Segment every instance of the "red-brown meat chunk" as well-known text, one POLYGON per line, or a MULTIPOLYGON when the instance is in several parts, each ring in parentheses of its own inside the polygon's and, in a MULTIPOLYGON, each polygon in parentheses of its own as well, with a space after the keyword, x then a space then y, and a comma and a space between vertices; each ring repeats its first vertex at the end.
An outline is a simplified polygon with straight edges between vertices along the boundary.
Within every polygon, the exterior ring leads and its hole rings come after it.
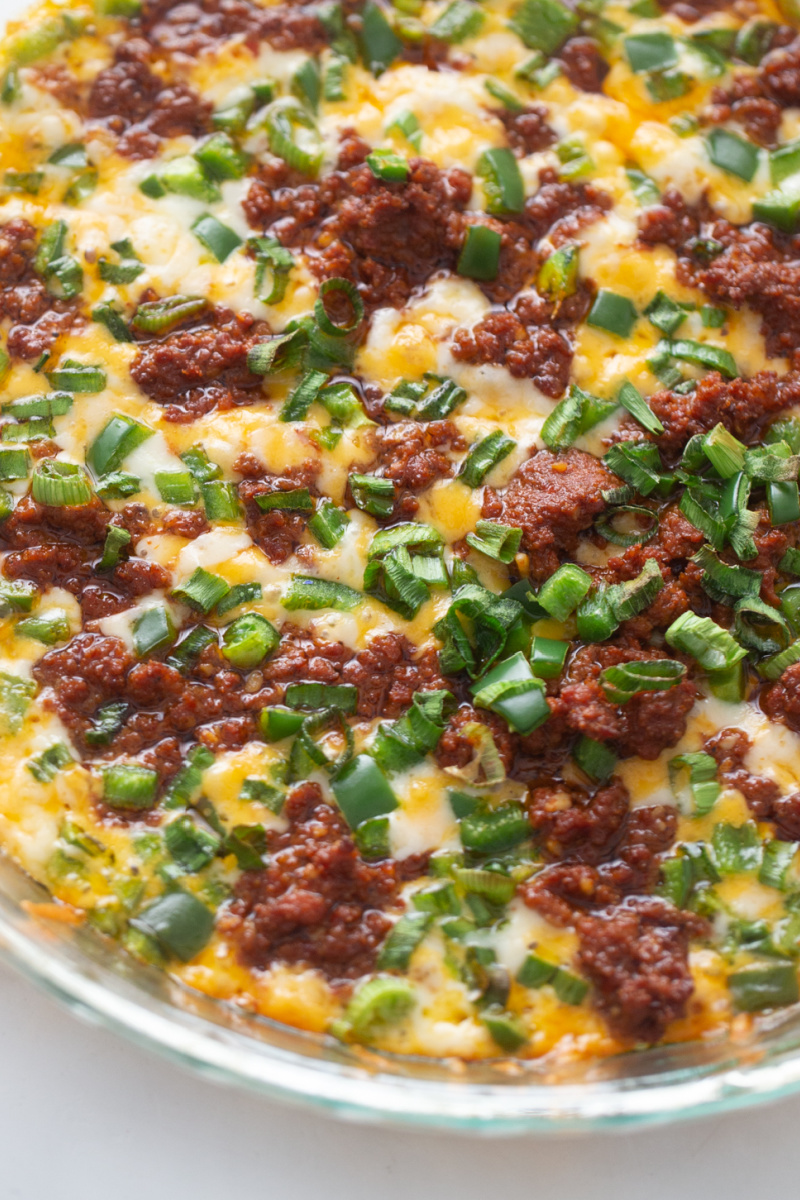
POLYGON ((688 961, 689 939, 702 933, 702 923, 692 914, 682 913, 663 901, 653 898, 637 898, 602 913, 580 917, 577 927, 580 943, 578 961, 581 969, 591 981, 595 990, 595 1002, 615 1036, 631 1041, 653 1043, 661 1038, 671 1022, 685 1015, 694 987, 688 961))
POLYGON ((605 468, 599 460, 581 451, 571 450, 556 454, 543 449, 524 462, 501 494, 487 491, 484 503, 484 516, 494 519, 500 517, 504 523, 523 530, 522 548, 530 555, 530 573, 535 580, 544 580, 558 568, 561 553, 575 552, 580 533, 588 528, 605 507, 601 492, 619 485, 619 480, 605 468))
POLYGON ((309 965, 318 969, 334 980, 354 979, 373 969, 377 951, 392 924, 383 911, 396 903, 398 872, 393 859, 370 864, 362 859, 338 810, 323 802, 319 785, 306 782, 293 790, 286 801, 285 812, 290 824, 286 833, 268 832, 269 865, 263 870, 245 872, 236 885, 234 902, 222 922, 223 931, 233 938, 246 965, 264 968, 275 962, 309 965))

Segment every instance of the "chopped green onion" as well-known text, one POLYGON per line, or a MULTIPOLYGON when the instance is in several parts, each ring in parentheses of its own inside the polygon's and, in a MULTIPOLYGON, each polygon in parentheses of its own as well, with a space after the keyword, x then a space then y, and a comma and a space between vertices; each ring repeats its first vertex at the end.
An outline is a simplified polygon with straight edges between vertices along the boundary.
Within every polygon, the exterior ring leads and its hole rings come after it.
POLYGON ((85 473, 78 465, 51 459, 45 459, 36 464, 32 477, 32 496, 40 504, 55 507, 77 507, 88 503, 91 498, 91 488, 85 473))
POLYGON ((158 775, 156 771, 137 764, 128 764, 122 763, 103 768, 103 800, 111 807, 134 810, 150 809, 155 803, 158 784, 158 775))
POLYGON ((687 313, 685 308, 674 301, 660 289, 648 306, 644 309, 644 313, 655 327, 668 336, 673 335, 686 318, 687 313))
POLYGON ((392 480, 372 475, 354 474, 349 475, 349 483, 355 504, 364 511, 374 516, 385 519, 391 515, 394 506, 395 486, 392 480))
POLYGON ((501 524, 484 520, 477 520, 475 533, 467 533, 465 540, 472 548, 502 563, 510 563, 514 558, 518 550, 522 536, 522 530, 501 524))
POLYGON ((308 528, 319 543, 326 549, 331 550, 338 544, 350 523, 350 519, 345 512, 334 505, 332 501, 325 499, 318 506, 313 516, 309 519, 308 528))
POLYGON ((660 200, 660 190, 653 180, 638 168, 630 167, 625 170, 629 184, 637 201, 644 206, 655 204, 660 200))
POLYGON ((407 158, 390 149, 375 149, 366 157, 366 162, 375 177, 387 182, 405 182, 409 173, 409 166, 407 158))
POLYGON ((109 524, 106 529, 106 534, 102 556, 96 568, 99 572, 112 570, 119 563, 121 556, 121 551, 131 543, 131 535, 128 530, 116 525, 109 524))
POLYGON ((20 621, 15 625, 15 633, 21 636, 30 638, 49 646, 68 639, 70 635, 69 619, 66 610, 59 608, 53 608, 45 612, 41 612, 20 621))
POLYGON ((320 390, 327 381, 328 377, 326 373, 318 370, 310 370, 304 374, 299 384, 289 393, 280 413, 280 420, 284 422, 293 422, 305 419, 312 404, 317 398, 320 390))
POLYGON ((162 300, 145 302, 139 305, 132 320, 132 325, 140 331, 148 333, 160 333, 165 332, 187 319, 197 315, 208 307, 208 302, 205 298, 180 295, 175 295, 162 300))
POLYGON ((416 418, 423 422, 443 419, 448 416, 468 397, 465 389, 459 386, 451 379, 445 377, 420 406, 416 414, 416 418))
POLYGON ((624 39, 625 53, 632 71, 639 73, 662 70, 677 65, 678 55, 675 39, 668 32, 655 31, 630 35, 624 39))
POLYGON ((661 459, 656 446, 649 442, 623 442, 612 445, 602 461, 607 467, 643 496, 647 496, 661 487, 663 476, 661 459))
POLYGON ((543 679, 557 678, 563 670, 570 647, 570 642, 551 639, 537 635, 533 638, 530 655, 530 662, 533 673, 536 677, 543 679))
POLYGON ((743 470, 745 465, 745 446, 719 422, 707 435, 703 443, 703 451, 720 476, 727 479, 743 470))
POLYGON ((521 805, 515 802, 510 802, 493 809, 477 808, 460 820, 459 829, 461 840, 465 849, 481 855, 499 854, 530 838, 532 830, 524 810, 521 805))
POLYGON ((664 428, 658 417, 654 414, 645 400, 633 384, 625 379, 617 396, 617 403, 625 409, 649 432, 657 435, 663 433, 664 428))
POLYGON ((183 584, 173 589, 170 595, 180 602, 198 610, 205 615, 221 600, 229 593, 230 587, 224 579, 207 571, 201 567, 197 567, 190 578, 183 584))
POLYGON ((281 97, 273 102, 266 111, 264 121, 271 151, 294 169, 312 177, 317 174, 323 158, 323 149, 318 130, 312 116, 300 102, 292 97, 281 97))
POLYGON ((214 763, 214 754, 203 745, 195 745, 189 752, 185 764, 167 787, 163 806, 169 809, 189 806, 197 801, 202 786, 203 772, 214 763))
POLYGON ((457 44, 478 34, 484 22, 484 15, 479 6, 467 0, 453 0, 427 30, 432 38, 452 44, 457 44))
POLYGON ((501 243, 502 237, 501 233, 484 224, 474 224, 469 226, 456 269, 460 275, 482 281, 493 281, 498 276, 501 243))
POLYGON ((388 132, 396 129, 407 139, 417 152, 419 153, 423 134, 417 118, 412 112, 405 110, 398 114, 386 128, 388 132))
POLYGON ((685 664, 669 659, 636 661, 609 666, 602 671, 599 678, 600 685, 607 699, 615 705, 624 705, 635 695, 644 692, 656 690, 668 690, 680 683, 686 676, 685 664))
POLYGON ((612 775, 617 764, 618 758, 615 752, 604 743, 582 735, 573 752, 573 760, 588 777, 597 782, 603 782, 612 775))
POLYGON ((564 621, 574 612, 581 600, 585 597, 592 585, 592 578, 577 565, 568 563, 559 567, 543 586, 537 596, 537 601, 555 620, 564 621))
POLYGON ((715 623, 711 618, 699 616, 692 612, 686 612, 676 619, 666 631, 665 638, 668 644, 694 658, 705 671, 717 671, 732 667, 747 655, 746 649, 738 644, 731 634, 715 623))
POLYGON ((96 475, 102 475, 117 470, 126 457, 153 435, 152 429, 123 414, 116 413, 108 420, 87 451, 86 461, 96 475))
POLYGON ((191 630, 188 635, 181 640, 167 659, 167 664, 184 673, 195 663, 207 646, 217 643, 217 632, 199 624, 191 630))
POLYGON ((759 150, 754 144, 723 128, 714 128, 707 136, 706 143, 709 156, 712 163, 727 173, 732 174, 746 182, 751 182, 758 168, 759 150))
POLYGON ((157 604, 144 610, 135 620, 132 627, 132 636, 137 656, 144 657, 171 644, 175 637, 175 630, 169 612, 163 604, 157 604))
POLYGON ((56 776, 59 770, 75 761, 67 746, 62 742, 56 742, 37 756, 28 760, 26 766, 29 771, 38 782, 43 783, 51 782, 56 776))
POLYGON ((263 238, 255 237, 248 240, 248 247, 253 251, 256 260, 255 295, 263 304, 277 304, 283 299, 288 283, 289 274, 294 264, 294 257, 276 238, 263 238), (269 280, 269 288, 265 285, 269 280))
POLYGON ((796 480, 795 481, 771 482, 766 485, 766 494, 770 520, 772 526, 777 526, 800 520, 800 494, 796 480))
POLYGON ((367 68, 376 76, 381 75, 402 52, 402 43, 394 32, 383 11, 377 4, 369 0, 362 11, 362 25, 360 37, 360 48, 362 57, 367 68))
POLYGON ((728 981, 734 1008, 744 1012, 755 1012, 767 1009, 784 1007, 796 1003, 800 997, 798 989, 797 968, 793 963, 776 963, 764 965, 747 967, 730 975, 728 981))
POLYGON ((490 709, 502 716, 515 731, 524 734, 530 733, 549 718, 550 714, 542 681, 533 675, 530 665, 522 653, 518 652, 495 666, 471 687, 476 706, 490 709))
POLYGON ((189 961, 201 951, 210 939, 214 923, 214 914, 195 896, 183 891, 173 891, 159 897, 130 922, 133 927, 156 941, 164 952, 185 962, 189 961))
POLYGON ((616 400, 606 401, 586 392, 572 384, 564 398, 554 407, 542 426, 541 437, 548 449, 555 451, 567 449, 581 435, 600 422, 617 407, 616 400))
POLYGON ((507 112, 518 113, 524 112, 525 108, 524 103, 519 100, 516 95, 497 81, 491 78, 486 78, 484 81, 484 87, 488 94, 498 101, 507 112))
POLYGON ((122 727, 129 705, 124 701, 112 701, 100 707, 93 719, 92 727, 84 735, 86 742, 93 746, 102 746, 110 744, 122 727))
POLYGON ((580 247, 574 243, 567 243, 552 253, 541 266, 537 279, 537 289, 554 302, 558 302, 575 293, 577 287, 580 247))
POLYGON ((305 719, 305 715, 280 706, 276 706, 269 708, 263 709, 260 715, 259 724, 262 735, 268 742, 276 742, 295 735, 300 729, 305 719))
POLYGON ((355 713, 359 690, 353 685, 346 684, 330 685, 318 683, 299 683, 288 685, 285 696, 286 702, 291 708, 308 708, 318 710, 324 708, 334 708, 347 713, 355 713))
POLYGON ((344 584, 315 577, 295 574, 282 598, 282 604, 286 611, 332 609, 346 612, 351 611, 363 602, 363 597, 361 593, 344 584))
POLYGON ((399 1023, 406 1017, 416 1003, 413 987, 409 981, 391 976, 375 976, 360 985, 348 1004, 341 1022, 342 1036, 349 1036, 359 1041, 369 1041, 385 1027, 399 1023))
POLYGON ((106 375, 99 367, 81 363, 70 359, 64 359, 58 368, 45 373, 48 380, 53 388, 73 393, 79 393, 92 394, 100 392, 106 387, 106 375))
POLYGON ((257 506, 263 511, 282 510, 304 512, 309 512, 313 510, 314 504, 307 487, 283 491, 277 491, 260 495, 256 497, 257 506))
POLYGON ((554 54, 575 30, 578 24, 579 17, 559 0, 523 0, 513 12, 509 26, 521 39, 529 49, 538 50, 548 57, 554 54))
POLYGON ((92 311, 92 320, 104 325, 115 340, 120 343, 128 343, 133 341, 124 318, 117 308, 111 302, 105 302, 96 306, 92 311))
POLYGON ((702 585, 714 601, 730 604, 732 598, 739 599, 746 596, 758 596, 761 584, 761 573, 739 566, 732 566, 719 559, 710 546, 703 546, 692 559, 703 571, 702 585))
POLYGON ((516 442, 499 430, 495 430, 480 441, 472 445, 457 475, 468 487, 475 488, 482 484, 487 474, 497 466, 516 447, 516 442))
POLYGON ((201 215, 192 223, 191 230, 204 247, 210 252, 217 261, 221 263, 225 262, 232 252, 242 245, 242 239, 232 229, 221 222, 211 214, 206 213, 201 215))
POLYGON ((222 195, 216 183, 208 177, 200 163, 192 155, 184 155, 171 160, 163 166, 158 176, 161 186, 169 192, 186 196, 207 203, 215 203, 222 199, 222 195))
POLYGON ((194 479, 190 471, 171 470, 155 472, 154 478, 161 500, 170 505, 192 505, 195 500, 195 488, 194 479))
POLYGON ((177 864, 187 873, 196 873, 211 862, 221 845, 221 838, 208 830, 202 828, 189 816, 184 814, 169 823, 164 830, 164 839, 168 852, 177 864))
POLYGON ((364 821, 386 815, 398 807, 398 801, 385 777, 373 758, 364 753, 354 757, 330 782, 337 803, 350 828, 354 829, 364 821))
POLYGON ((264 617, 256 613, 247 613, 235 619, 224 631, 221 649, 223 655, 232 665, 242 670, 250 670, 259 665, 279 644, 280 635, 273 625, 264 617))
POLYGON ((211 462, 202 446, 196 445, 181 453, 180 457, 192 474, 198 484, 203 484, 219 478, 222 472, 218 464, 211 462))
POLYGON ((8 480, 27 478, 31 465, 30 454, 26 448, 14 448, 3 446, 0 449, 0 479, 8 480))
POLYGON ((201 484, 201 493, 206 515, 210 521, 235 521, 239 518, 241 511, 237 489, 234 483, 216 479, 201 484))
MULTIPOLYGON (((264 865, 264 857, 267 845, 265 828, 261 825, 238 825, 233 827, 223 843, 223 853, 233 854, 241 870, 260 870, 264 865)), ((279 813, 283 803, 283 794, 277 789, 264 784, 265 789, 275 798, 266 806, 279 813), (274 808, 280 798, 280 807, 274 808)), ((248 782, 262 782, 245 780, 242 791, 248 782)))
POLYGON ((630 334, 637 317, 637 312, 631 300, 607 289, 600 289, 586 319, 587 325, 604 330, 616 336, 627 338, 630 334))
POLYGON ((243 152, 225 132, 219 132, 211 135, 194 150, 194 156, 201 165, 206 175, 217 181, 240 179, 246 174, 249 163, 249 156, 243 152))
POLYGON ((686 339, 680 339, 659 344, 659 348, 663 347, 670 356, 713 370, 718 370, 725 378, 735 378, 738 374, 738 369, 731 353, 725 348, 686 339))
POLYGON ((483 181, 487 212, 497 215, 521 213, 524 207, 525 197, 524 185, 517 161, 512 151, 504 147, 488 149, 481 155, 476 168, 483 181))
POLYGON ((433 923, 433 915, 425 912, 403 914, 393 927, 381 948, 376 964, 378 970, 405 970, 408 966, 413 952, 422 941, 433 923))

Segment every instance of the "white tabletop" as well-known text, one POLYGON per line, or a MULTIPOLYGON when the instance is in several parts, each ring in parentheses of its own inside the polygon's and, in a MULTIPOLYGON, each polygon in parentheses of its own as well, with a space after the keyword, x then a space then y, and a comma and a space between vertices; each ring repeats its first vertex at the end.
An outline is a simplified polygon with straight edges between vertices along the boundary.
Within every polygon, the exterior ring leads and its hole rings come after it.
POLYGON ((345 1200, 496 1200, 507 1197, 565 1200, 743 1200, 774 1195, 796 1196, 800 1165, 800 1099, 691 1124, 613 1136, 486 1140, 397 1132, 347 1125, 206 1082, 73 1017, 4 967, 0 971, 0 1190, 2 1200, 345 1200))

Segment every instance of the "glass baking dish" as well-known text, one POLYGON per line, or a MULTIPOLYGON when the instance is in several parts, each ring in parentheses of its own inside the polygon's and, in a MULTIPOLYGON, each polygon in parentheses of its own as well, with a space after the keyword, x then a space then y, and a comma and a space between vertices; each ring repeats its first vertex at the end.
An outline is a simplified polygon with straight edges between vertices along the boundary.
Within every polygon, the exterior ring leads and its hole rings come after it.
POLYGON ((242 1086, 280 1100, 303 1104, 348 1119, 493 1135, 625 1127, 707 1115, 800 1091, 800 1005, 763 1020, 747 1038, 677 1045, 564 1068, 544 1061, 463 1063, 459 1061, 396 1057, 338 1044, 334 1039, 299 1031, 202 995, 139 963, 92 930, 44 920, 30 913, 27 904, 48 899, 46 893, 9 860, 0 856, 0 956, 79 1014, 218 1081, 242 1086))

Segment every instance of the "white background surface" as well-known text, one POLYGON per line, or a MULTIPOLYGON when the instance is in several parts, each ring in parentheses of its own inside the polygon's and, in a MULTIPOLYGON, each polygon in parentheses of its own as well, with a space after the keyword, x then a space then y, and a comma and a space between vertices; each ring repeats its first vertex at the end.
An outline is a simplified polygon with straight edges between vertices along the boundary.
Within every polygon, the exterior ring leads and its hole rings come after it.
POLYGON ((621 1135, 492 1141, 409 1133, 347 1125, 206 1082, 97 1028, 85 1025, 5 968, 0 968, 0 1200, 285 1200, 588 1200, 762 1200, 775 1195, 794 1200, 800 1190, 800 1099, 687 1124, 621 1135))

